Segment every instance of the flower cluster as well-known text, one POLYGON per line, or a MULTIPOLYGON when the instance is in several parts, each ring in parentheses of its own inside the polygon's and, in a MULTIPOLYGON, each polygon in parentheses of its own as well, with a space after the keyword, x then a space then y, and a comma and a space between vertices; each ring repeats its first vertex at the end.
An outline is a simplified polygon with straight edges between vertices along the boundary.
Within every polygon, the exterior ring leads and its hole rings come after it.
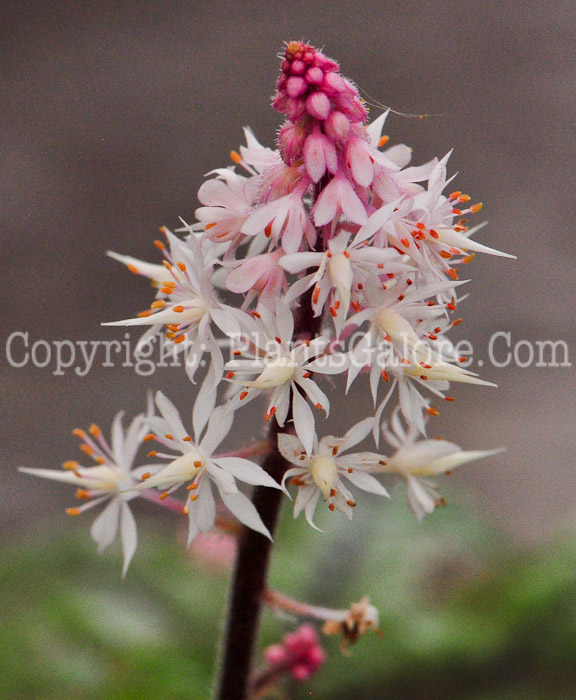
POLYGON ((490 384, 462 366, 446 333, 461 320, 454 317, 459 301, 459 269, 480 253, 510 257, 471 238, 482 226, 469 227, 469 218, 482 207, 460 191, 444 192, 452 179, 447 174, 448 155, 417 166, 410 165, 411 149, 402 144, 387 147, 388 137, 381 135, 388 112, 368 122, 368 110, 355 85, 342 75, 338 64, 308 44, 293 40, 285 49, 272 106, 287 119, 279 130, 277 149, 265 148, 247 128, 246 144, 231 153, 232 165, 214 170, 199 190, 195 222, 172 232, 163 226, 164 240, 155 242, 163 257, 161 264, 144 262, 131 256, 109 253, 133 272, 151 279, 156 291, 149 308, 134 317, 105 325, 149 326, 139 345, 140 350, 156 333, 165 333, 169 345, 187 352, 187 376, 194 383, 205 358, 209 361, 194 403, 191 436, 173 404, 159 392, 156 407, 134 421, 125 436, 117 418, 110 448, 97 428, 83 435, 85 451, 98 461, 95 467, 68 466, 64 472, 30 469, 26 472, 79 485, 86 502, 76 513, 108 498, 106 510, 93 524, 92 535, 103 548, 121 531, 126 568, 136 546, 136 529, 127 503, 138 496, 163 502, 189 515, 189 541, 212 529, 221 514, 230 513, 247 527, 271 536, 246 492, 248 487, 297 488, 293 515, 303 512, 310 523, 319 501, 351 518, 356 504, 355 488, 385 497, 389 495, 380 481, 389 472, 407 479, 409 504, 419 520, 443 500, 427 478, 494 451, 463 452, 456 444, 426 438, 428 417, 438 413, 433 400, 454 400, 447 393, 452 383, 490 384), (282 484, 249 458, 256 450, 214 455, 248 402, 264 396, 263 425, 270 422, 272 440, 259 450, 285 460, 282 484), (345 402, 343 392, 362 377, 373 396, 374 412, 348 429, 342 438, 325 435, 316 416, 328 415, 331 404, 345 402), (139 445, 150 440, 163 449, 147 453, 162 462, 131 469, 139 445), (382 430, 396 453, 387 456, 378 451, 382 430), (372 435, 373 450, 343 454, 372 435), (172 492, 185 485, 186 501, 173 501, 172 492), (383 414, 391 406, 390 428, 383 414))

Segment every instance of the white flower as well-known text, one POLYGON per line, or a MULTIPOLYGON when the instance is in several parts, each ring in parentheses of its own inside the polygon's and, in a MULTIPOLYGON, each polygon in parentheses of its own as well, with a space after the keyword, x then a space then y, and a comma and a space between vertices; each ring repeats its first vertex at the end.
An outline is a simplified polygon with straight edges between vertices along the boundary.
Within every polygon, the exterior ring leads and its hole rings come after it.
POLYGON ((77 429, 72 432, 84 441, 80 449, 96 461, 97 466, 84 467, 73 461, 64 462, 64 471, 44 469, 20 468, 22 472, 78 486, 77 498, 87 501, 82 506, 67 509, 68 514, 77 515, 95 506, 108 501, 107 505, 91 525, 91 534, 101 551, 112 543, 120 531, 124 560, 122 576, 126 573, 137 546, 137 536, 136 523, 127 503, 139 494, 125 491, 140 481, 141 472, 156 470, 157 465, 147 465, 133 470, 132 466, 138 449, 147 430, 145 417, 141 415, 136 417, 125 432, 122 423, 123 412, 119 412, 113 422, 111 432, 111 445, 105 440, 100 429, 94 423, 87 432, 77 429))
POLYGON ((464 451, 457 444, 444 440, 427 439, 416 441, 418 433, 412 426, 406 431, 402 425, 398 410, 392 414, 390 429, 387 425, 383 425, 383 432, 389 444, 398 451, 382 467, 382 471, 398 475, 406 479, 408 503, 416 518, 421 521, 426 514, 433 512, 438 505, 446 503, 437 490, 437 485, 425 477, 446 473, 465 463, 501 453, 504 449, 498 449, 482 451, 464 451))
POLYGON ((233 359, 225 365, 226 379, 242 388, 231 401, 231 407, 235 409, 251 400, 265 390, 272 391, 265 417, 267 421, 274 415, 280 427, 284 424, 291 406, 295 430, 308 452, 312 450, 315 422, 313 413, 304 396, 319 410, 324 410, 328 415, 330 405, 327 397, 311 377, 312 372, 331 374, 346 371, 345 355, 319 356, 329 343, 329 339, 321 336, 292 346, 294 323, 292 313, 284 303, 278 303, 275 317, 269 326, 254 323, 250 330, 251 348, 245 347, 242 352, 246 355, 253 354, 252 359, 233 359), (258 375, 253 379, 248 378, 253 375, 258 375))
POLYGON ((155 434, 150 436, 166 447, 181 452, 181 456, 174 458, 173 454, 152 453, 156 456, 171 460, 169 464, 152 476, 145 475, 145 479, 136 490, 152 487, 167 489, 166 495, 186 483, 189 494, 186 505, 189 521, 188 545, 192 542, 198 533, 211 531, 216 517, 216 503, 211 484, 215 485, 225 506, 245 525, 269 537, 270 534, 250 500, 238 490, 236 479, 252 485, 260 485, 276 488, 281 488, 260 466, 246 459, 230 456, 213 456, 213 452, 227 435, 233 422, 233 413, 222 407, 214 408, 215 392, 210 390, 205 381, 195 404, 193 414, 194 441, 188 434, 174 405, 160 391, 156 395, 156 403, 162 416, 150 419, 149 423, 155 434))
POLYGON ((214 336, 213 324, 226 335, 237 337, 240 333, 239 319, 244 315, 243 311, 222 304, 217 299, 211 279, 212 269, 205 259, 200 244, 194 235, 189 235, 185 241, 181 241, 165 229, 170 247, 170 251, 160 244, 165 257, 163 279, 157 280, 157 266, 144 267, 132 258, 113 255, 123 262, 129 261, 128 266, 141 274, 152 277, 160 286, 158 298, 152 303, 151 308, 135 318, 102 324, 108 326, 126 326, 149 325, 153 327, 139 341, 137 351, 145 346, 150 338, 166 326, 166 335, 176 346, 180 344, 189 351, 185 368, 192 382, 196 371, 205 350, 210 353, 214 370, 213 378, 216 385, 220 381, 224 362, 221 350, 214 336))
POLYGON ((348 480, 354 487, 383 496, 388 496, 387 490, 368 472, 378 470, 385 463, 380 455, 370 452, 364 452, 341 455, 366 437, 373 427, 373 418, 367 418, 356 424, 341 438, 327 436, 318 441, 314 435, 314 445, 311 455, 307 453, 301 441, 295 436, 282 433, 278 435, 278 449, 285 459, 296 466, 285 473, 283 481, 298 486, 298 493, 295 501, 294 512, 295 519, 303 510, 309 523, 314 527, 312 518, 321 495, 331 511, 337 509, 351 518, 356 502, 342 479, 348 480))
POLYGON ((339 335, 346 320, 351 302, 357 303, 356 310, 360 310, 359 303, 364 298, 358 291, 367 281, 370 274, 392 274, 408 270, 407 266, 401 263, 398 252, 392 248, 381 248, 366 246, 363 242, 348 244, 350 233, 342 230, 328 242, 327 250, 322 252, 298 252, 283 256, 278 263, 290 273, 299 273, 310 268, 318 268, 315 272, 309 274, 292 284, 285 298, 286 303, 293 301, 314 285, 311 301, 316 317, 321 314, 330 295, 331 296, 330 311, 339 335))
POLYGON ((388 285, 367 284, 365 296, 371 305, 349 319, 351 324, 360 325, 366 321, 370 321, 370 326, 363 337, 350 352, 350 366, 348 374, 348 389, 365 365, 370 367, 370 384, 373 398, 375 403, 380 380, 393 381, 385 397, 381 402, 376 413, 376 423, 394 390, 398 385, 400 405, 407 421, 413 424, 420 432, 424 433, 423 411, 436 412, 420 393, 420 387, 443 399, 451 381, 491 386, 495 385, 480 379, 476 374, 452 362, 453 354, 447 350, 451 343, 438 344, 447 316, 447 305, 425 300, 446 290, 452 290, 457 283, 451 282, 421 286, 414 284, 412 276, 392 280, 388 285))

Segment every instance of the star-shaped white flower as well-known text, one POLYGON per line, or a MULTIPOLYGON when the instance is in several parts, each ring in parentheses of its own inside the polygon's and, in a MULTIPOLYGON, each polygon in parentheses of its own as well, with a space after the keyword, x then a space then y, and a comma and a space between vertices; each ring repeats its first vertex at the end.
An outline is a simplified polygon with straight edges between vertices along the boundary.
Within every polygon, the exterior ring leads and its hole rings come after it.
POLYGON ((294 321, 291 311, 284 303, 277 303, 275 319, 270 319, 270 324, 260 323, 247 326, 250 344, 243 349, 243 354, 253 358, 231 360, 225 366, 227 379, 241 388, 231 401, 231 408, 235 409, 251 400, 264 391, 272 391, 265 417, 268 421, 274 416, 280 426, 284 426, 290 407, 296 432, 308 452, 312 450, 315 420, 313 413, 305 397, 319 410, 324 410, 328 414, 330 405, 328 398, 311 377, 311 373, 332 374, 343 372, 348 368, 344 354, 320 356, 330 342, 328 338, 320 337, 293 345, 294 321))
POLYGON ((389 444, 398 451, 381 467, 382 471, 400 476, 406 480, 408 502, 413 513, 420 522, 426 514, 432 513, 437 506, 445 502, 438 491, 435 483, 430 481, 427 477, 448 473, 457 467, 468 462, 498 454, 504 451, 504 448, 481 451, 464 451, 456 444, 448 441, 431 439, 417 440, 418 432, 411 426, 405 430, 400 419, 399 411, 395 410, 392 416, 390 426, 384 424, 383 432, 389 444))
POLYGON ((214 326, 227 336, 238 337, 240 333, 239 322, 245 314, 241 311, 223 304, 217 298, 212 281, 212 267, 205 257, 201 246, 195 235, 189 235, 183 242, 164 228, 169 244, 169 250, 162 243, 158 244, 165 256, 164 267, 144 264, 133 258, 113 254, 114 258, 123 262, 133 271, 152 278, 159 286, 159 293, 151 308, 135 318, 102 324, 108 326, 153 326, 139 341, 137 351, 145 345, 151 337, 166 327, 166 336, 177 346, 181 345, 188 350, 186 370, 192 382, 205 350, 210 353, 213 367, 215 385, 220 381, 224 362, 221 349, 214 335, 214 326), (164 269, 164 274, 160 276, 159 269, 164 269))
POLYGON ((269 532, 249 498, 240 492, 236 484, 237 479, 247 484, 281 488, 260 466, 246 459, 230 456, 214 456, 213 452, 227 435, 232 425, 234 414, 225 407, 214 408, 215 393, 204 383, 195 404, 193 415, 194 440, 189 436, 175 407, 160 391, 156 395, 156 403, 162 417, 151 418, 149 424, 155 434, 150 436, 166 447, 181 452, 181 457, 153 451, 153 455, 171 460, 169 464, 153 475, 144 475, 144 480, 136 489, 156 487, 168 494, 186 483, 189 494, 186 503, 186 511, 189 516, 188 545, 192 542, 198 533, 211 531, 216 517, 216 502, 213 491, 215 485, 225 506, 245 525, 269 537, 269 532))
POLYGON ((100 429, 94 423, 87 432, 79 429, 73 431, 76 436, 83 440, 82 451, 94 459, 98 466, 87 467, 81 466, 75 461, 64 462, 64 471, 21 467, 20 471, 45 478, 78 486, 76 497, 86 502, 82 506, 67 509, 68 514, 77 515, 93 507, 108 501, 107 505, 91 525, 91 534, 101 551, 113 543, 120 532, 124 559, 122 576, 126 573, 137 546, 137 533, 136 524, 128 503, 138 495, 136 491, 125 491, 140 481, 142 473, 156 470, 157 465, 148 465, 132 469, 135 457, 147 429, 144 415, 137 416, 125 432, 122 423, 123 412, 119 412, 113 422, 111 432, 111 445, 105 440, 100 429))
POLYGON ((312 454, 308 454, 300 440, 295 436, 284 433, 278 435, 278 448, 284 459, 297 466, 288 470, 284 475, 283 483, 288 482, 298 487, 298 493, 295 501, 294 512, 295 519, 303 511, 308 522, 315 528, 312 518, 320 497, 327 503, 330 510, 339 510, 351 518, 356 502, 343 480, 347 480, 354 486, 368 492, 383 496, 388 496, 386 489, 369 473, 380 469, 386 463, 381 456, 372 452, 362 452, 344 455, 342 453, 359 443, 369 434, 373 426, 373 418, 366 418, 355 425, 342 437, 326 436, 319 441, 315 436, 312 454))

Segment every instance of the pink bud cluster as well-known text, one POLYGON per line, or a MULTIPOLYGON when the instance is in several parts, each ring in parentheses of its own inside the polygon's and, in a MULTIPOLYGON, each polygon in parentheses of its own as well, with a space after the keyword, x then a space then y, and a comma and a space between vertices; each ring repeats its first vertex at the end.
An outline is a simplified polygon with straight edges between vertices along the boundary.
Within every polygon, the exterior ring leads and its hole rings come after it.
POLYGON ((325 653, 319 642, 317 633, 311 625, 305 624, 283 638, 282 643, 270 646, 264 651, 265 658, 269 666, 269 672, 274 675, 289 674, 295 679, 302 682, 307 680, 317 673, 325 661, 325 653))
POLYGON ((290 165, 304 158, 307 171, 313 181, 318 182, 326 170, 335 175, 338 169, 337 147, 342 147, 348 142, 352 125, 366 122, 367 112, 360 99, 356 88, 339 73, 339 65, 312 47, 294 40, 287 45, 273 103, 274 108, 288 117, 279 134, 279 149, 284 162, 290 165), (311 162, 323 153, 324 169, 311 167, 311 162))

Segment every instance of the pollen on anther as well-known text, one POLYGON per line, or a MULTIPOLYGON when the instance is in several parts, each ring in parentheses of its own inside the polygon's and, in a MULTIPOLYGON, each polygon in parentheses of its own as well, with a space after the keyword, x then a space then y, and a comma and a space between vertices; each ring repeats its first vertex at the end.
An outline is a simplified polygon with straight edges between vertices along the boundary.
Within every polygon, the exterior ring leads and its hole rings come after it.
POLYGON ((101 433, 101 429, 95 424, 93 422, 90 427, 88 432, 95 438, 96 438, 100 437, 101 433))
POLYGON ((75 496, 77 499, 82 500, 88 500, 92 497, 91 496, 89 491, 85 489, 77 489, 75 496))
POLYGON ((242 162, 242 158, 238 152, 234 150, 230 151, 230 158, 234 163, 238 165, 242 162))
POLYGON ((347 503, 350 507, 356 507, 357 504, 353 501, 352 500, 348 500, 347 503))
POLYGON ((190 500, 192 502, 196 501, 198 498, 198 494, 195 493, 191 495, 190 500))
POLYGON ((128 264, 127 266, 128 270, 134 274, 140 274, 140 272, 137 267, 136 267, 132 264, 128 264))
POLYGON ((163 259, 162 263, 164 267, 168 270, 171 270, 172 268, 172 266, 168 261, 164 260, 163 259))
POLYGON ((85 453, 90 456, 92 456, 94 452, 93 448, 86 444, 82 444, 81 446, 80 444, 80 449, 85 453))
POLYGON ((330 503, 328 507, 329 507, 330 511, 332 511, 332 513, 335 509, 335 507, 334 503, 330 503))
POLYGON ((349 473, 353 473, 354 471, 354 469, 352 468, 347 468, 347 472, 349 473))
POLYGON ((182 441, 188 442, 192 440, 192 438, 190 436, 186 436, 182 438, 182 441))
POLYGON ((67 460, 69 461, 65 461, 62 465, 63 469, 71 471, 75 471, 79 467, 79 463, 75 461, 71 460, 67 460))
POLYGON ((165 304, 167 303, 163 300, 157 300, 151 303, 151 309, 159 309, 164 308, 165 304))
POLYGON ((315 406, 318 410, 322 410, 323 408, 322 404, 320 403, 316 403, 315 406))
POLYGON ((150 478, 151 477, 151 473, 149 471, 141 476, 141 480, 144 481, 150 478))
POLYGON ((242 400, 245 399, 248 394, 248 391, 242 391, 239 397, 241 401, 242 400))
POLYGON ((72 431, 72 434, 79 438, 84 439, 86 435, 85 431, 77 428, 72 431))
POLYGON ((235 372, 233 371, 229 371, 225 376, 226 379, 230 379, 234 377, 235 376, 235 372))
POLYGON ((175 439, 174 438, 172 434, 165 434, 165 438, 171 440, 175 439))
POLYGON ((197 468, 201 468, 203 465, 202 461, 198 460, 195 460, 194 463, 194 467, 197 468))
POLYGON ((64 511, 69 515, 74 516, 80 515, 81 511, 80 508, 74 507, 70 508, 68 508, 64 511))
POLYGON ((168 491, 165 491, 160 494, 159 499, 162 500, 166 499, 169 495, 168 491))
POLYGON ((187 269, 185 264, 182 262, 177 262, 177 266, 182 272, 186 272, 187 269))
POLYGON ((427 407, 426 410, 426 412, 430 415, 438 416, 439 414, 439 413, 435 408, 431 407, 427 407))
POLYGON ((475 213, 479 212, 482 208, 484 203, 480 202, 476 204, 471 206, 470 208, 470 212, 475 213))
POLYGON ((157 455, 157 451, 153 450, 148 453, 147 452, 147 457, 156 457, 157 455))
POLYGON ((384 135, 382 136, 381 136, 378 143, 378 147, 380 148, 384 146, 389 140, 389 136, 385 135, 384 135))

